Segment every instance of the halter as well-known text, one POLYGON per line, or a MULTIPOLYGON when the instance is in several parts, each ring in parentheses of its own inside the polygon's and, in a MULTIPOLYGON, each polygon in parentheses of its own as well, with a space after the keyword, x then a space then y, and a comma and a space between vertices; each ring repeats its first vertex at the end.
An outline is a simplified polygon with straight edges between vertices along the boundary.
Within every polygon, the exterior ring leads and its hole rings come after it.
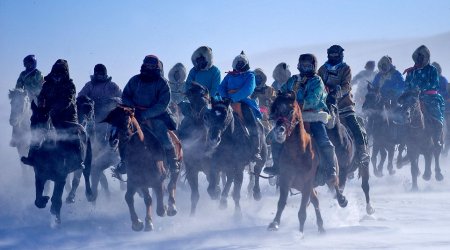
MULTIPOLYGON (((294 115, 292 115, 291 119, 289 119, 289 117, 285 116, 287 117, 281 116, 277 117, 277 122, 280 121, 281 121, 282 125, 283 125, 286 127, 286 131, 288 138, 292 133, 297 124, 299 124, 299 119, 294 115)), ((294 114, 295 112, 295 108, 294 110, 294 114)))

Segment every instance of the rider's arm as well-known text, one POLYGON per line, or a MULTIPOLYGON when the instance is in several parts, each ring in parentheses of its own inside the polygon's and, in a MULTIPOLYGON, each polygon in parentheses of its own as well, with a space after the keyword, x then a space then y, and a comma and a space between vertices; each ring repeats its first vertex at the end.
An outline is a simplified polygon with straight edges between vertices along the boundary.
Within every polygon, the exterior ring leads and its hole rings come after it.
POLYGON ((230 98, 231 97, 233 102, 237 102, 242 100, 250 96, 253 92, 256 86, 255 79, 255 75, 252 73, 248 74, 242 79, 246 82, 243 85, 237 92, 230 94, 230 98))
POLYGON ((169 105, 171 97, 170 94, 170 89, 168 84, 165 80, 161 80, 154 84, 159 84, 157 96, 157 100, 156 104, 149 108, 143 111, 141 116, 144 120, 153 118, 158 116, 164 113, 167 109, 169 105))
POLYGON ((351 78, 352 78, 351 74, 351 70, 349 66, 347 64, 346 67, 342 70, 344 70, 342 77, 342 82, 340 83, 342 95, 344 95, 351 92, 351 78))
POLYGON ((213 96, 217 93, 219 86, 221 83, 221 77, 220 70, 216 67, 214 66, 211 68, 212 70, 211 86, 209 90, 211 94, 211 96, 213 96))

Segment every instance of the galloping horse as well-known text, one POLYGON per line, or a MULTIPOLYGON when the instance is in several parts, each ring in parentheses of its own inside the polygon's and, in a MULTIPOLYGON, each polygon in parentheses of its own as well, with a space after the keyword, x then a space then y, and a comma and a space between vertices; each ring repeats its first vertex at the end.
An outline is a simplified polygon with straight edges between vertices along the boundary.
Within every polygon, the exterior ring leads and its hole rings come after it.
MULTIPOLYGON (((10 100, 11 107, 11 111, 9 119, 9 122, 13 129, 11 141, 10 145, 17 148, 18 153, 20 157, 28 155, 29 146, 30 142, 30 118, 32 114, 31 109, 31 102, 28 96, 26 91, 20 88, 18 89, 10 90, 8 96, 10 100)), ((22 172, 25 176, 26 167, 21 163, 22 167, 22 172)))
POLYGON ((398 113, 395 117, 397 125, 398 123, 408 136, 406 138, 407 154, 411 163, 412 189, 414 191, 418 190, 417 179, 419 172, 418 160, 420 154, 423 154, 425 159, 425 171, 422 177, 427 181, 431 179, 431 162, 434 155, 435 161, 435 177, 437 181, 442 181, 443 179, 439 162, 440 153, 442 149, 432 139, 433 122, 439 122, 425 119, 422 109, 422 105, 419 96, 419 91, 413 89, 407 91, 399 97, 398 101, 401 106, 395 111, 398 113))
MULTIPOLYGON (((54 181, 54 188, 51 200, 52 203, 50 211, 55 217, 55 223, 60 225, 61 221, 60 212, 62 204, 62 197, 66 180, 68 174, 81 168, 82 167, 73 156, 74 140, 80 140, 81 147, 84 157, 84 163, 90 167, 90 160, 87 135, 83 127, 78 124, 70 123, 66 124, 67 129, 64 131, 55 131, 51 124, 48 113, 42 107, 38 107, 33 100, 31 107, 33 114, 31 118, 31 127, 33 135, 33 139, 39 147, 33 155, 34 163, 36 196, 35 205, 39 208, 44 208, 50 198, 47 196, 43 196, 44 185, 49 180, 54 181)), ((86 183, 89 183, 89 170, 83 172, 86 183)), ((86 194, 89 200, 89 188, 88 184, 86 194)), ((24 156, 21 160, 24 161, 24 156)))
MULTIPOLYGON (((232 184, 234 183, 233 192, 232 196, 235 204, 235 216, 241 217, 240 198, 240 193, 243 181, 243 175, 245 167, 252 161, 252 156, 250 150, 250 143, 249 139, 246 135, 244 125, 239 119, 241 119, 231 108, 231 102, 229 99, 221 100, 216 100, 213 98, 211 103, 212 107, 204 112, 204 120, 207 131, 206 143, 207 147, 207 154, 211 156, 213 163, 210 170, 209 185, 207 190, 212 199, 218 199, 220 194, 220 208, 223 209, 227 207, 227 198, 232 184), (219 186, 219 173, 222 172, 226 174, 226 182, 221 194, 219 186)), ((267 157, 267 147, 264 136, 264 132, 261 124, 258 124, 258 130, 262 160, 256 161, 255 172, 259 175, 267 157)), ((255 185, 254 194, 255 199, 259 200, 260 196, 259 185, 255 185)))
POLYGON ((379 177, 383 176, 383 166, 387 155, 388 157, 388 163, 387 168, 390 175, 396 174, 393 165, 393 161, 396 142, 395 125, 389 117, 388 111, 390 112, 383 101, 379 88, 370 86, 372 85, 368 83, 367 87, 368 91, 362 108, 364 113, 368 116, 368 130, 370 130, 373 137, 373 146, 371 158, 373 166, 373 171, 375 176, 379 177), (379 152, 381 156, 381 159, 377 167, 377 158, 379 152))
POLYGON ((123 159, 127 167, 127 189, 125 197, 130 213, 133 231, 141 231, 144 227, 144 223, 139 219, 134 207, 134 196, 136 192, 140 191, 143 196, 146 208, 145 231, 151 231, 153 228, 151 213, 152 199, 148 188, 153 188, 157 201, 157 208, 156 212, 158 216, 165 216, 167 208, 163 203, 163 182, 165 178, 166 172, 163 161, 158 159, 162 159, 164 152, 162 147, 155 136, 150 132, 144 133, 141 128, 134 115, 134 109, 122 106, 118 106, 108 114, 104 121, 114 126, 117 130, 119 143, 123 144, 125 148, 124 152, 123 159))
POLYGON ((268 230, 278 230, 280 223, 282 213, 285 207, 290 189, 294 188, 298 190, 302 193, 302 197, 298 217, 300 225, 300 232, 303 233, 306 216, 306 209, 310 200, 315 209, 317 225, 320 233, 325 232, 319 206, 319 201, 317 197, 317 193, 314 189, 314 181, 319 164, 319 155, 315 152, 311 136, 306 132, 301 111, 296 99, 295 92, 291 92, 279 93, 271 107, 271 117, 276 118, 276 124, 273 130, 275 140, 282 145, 279 158, 280 172, 279 176, 280 192, 276 215, 273 221, 268 225, 268 230))

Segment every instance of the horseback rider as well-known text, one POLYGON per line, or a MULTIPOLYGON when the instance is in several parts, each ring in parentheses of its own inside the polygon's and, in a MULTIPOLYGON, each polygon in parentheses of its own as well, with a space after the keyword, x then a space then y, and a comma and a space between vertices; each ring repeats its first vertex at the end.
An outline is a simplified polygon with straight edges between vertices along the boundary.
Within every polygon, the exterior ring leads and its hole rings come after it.
POLYGON ((366 135, 365 132, 357 120, 355 112, 355 104, 352 99, 351 88, 351 68, 343 61, 344 57, 344 49, 338 45, 333 45, 327 50, 328 58, 327 62, 319 68, 318 74, 322 79, 330 97, 335 96, 337 99, 339 115, 343 122, 351 131, 356 143, 356 164, 359 166, 368 167, 369 162, 369 158, 366 135))
POLYGON ((32 100, 37 101, 37 97, 41 91, 44 80, 41 72, 36 68, 37 64, 36 59, 34 55, 28 55, 23 59, 23 63, 25 70, 21 72, 17 81, 15 88, 20 88, 24 89, 27 93, 31 101, 32 100))
POLYGON ((171 100, 169 106, 172 113, 176 116, 177 120, 177 124, 180 124, 182 118, 181 113, 177 105, 186 99, 185 91, 186 91, 185 87, 186 81, 186 70, 185 66, 181 63, 176 63, 173 67, 168 74, 169 83, 171 94, 171 100))
MULTIPOLYGON (((328 109, 326 103, 327 93, 324 85, 321 79, 317 74, 317 58, 312 54, 302 54, 299 58, 298 69, 300 73, 291 77, 282 89, 283 92, 292 91, 296 93, 297 100, 302 110, 304 122, 309 122, 310 132, 321 151, 321 155, 324 161, 326 169, 323 169, 326 181, 336 179, 338 163, 336 158, 334 146, 328 136, 325 124, 328 122, 328 109)), ((274 163, 272 167, 265 167, 264 172, 271 175, 275 175, 279 173, 279 169, 278 162, 281 145, 272 140, 272 155, 274 163)))
POLYGON ((107 124, 101 122, 107 115, 115 106, 114 98, 119 98, 122 96, 122 92, 120 88, 116 83, 112 81, 112 77, 108 76, 106 66, 102 64, 96 64, 94 68, 94 74, 90 76, 91 81, 87 82, 78 94, 78 97, 85 96, 89 97, 89 98, 94 101, 95 130, 95 141, 96 145, 102 146, 107 146, 108 140, 107 136, 109 132, 107 124))
POLYGON ((187 78, 185 86, 185 93, 191 86, 192 82, 196 82, 207 88, 211 96, 215 96, 217 92, 221 79, 221 75, 219 69, 213 65, 213 60, 212 49, 206 46, 200 46, 192 55, 191 60, 194 66, 190 71, 187 78))
POLYGON ((234 111, 245 125, 250 140, 253 160, 261 160, 260 150, 261 149, 258 131, 258 118, 262 118, 262 116, 256 101, 250 98, 255 88, 255 76, 254 72, 250 71, 249 61, 243 51, 237 56, 236 56, 232 63, 233 71, 228 72, 219 87, 218 92, 222 98, 230 98, 232 103, 231 105, 234 111))
POLYGON ((282 86, 288 81, 291 76, 291 73, 289 69, 289 65, 288 65, 284 62, 280 62, 275 68, 272 75, 274 80, 273 84, 272 82, 272 87, 277 91, 281 90, 282 86))
POLYGON ((408 89, 418 89, 420 92, 420 100, 423 108, 422 108, 424 115, 426 121, 432 122, 431 124, 426 122, 425 126, 429 133, 431 133, 434 144, 437 147, 442 148, 443 144, 443 129, 445 102, 439 91, 439 75, 437 69, 430 64, 430 51, 426 46, 422 45, 414 51, 412 58, 414 62, 414 66, 409 68, 403 72, 407 74, 405 81, 408 89), (429 126, 433 123, 434 127, 429 126))
POLYGON ((446 102, 449 98, 448 87, 448 81, 442 74, 442 69, 439 63, 435 62, 434 62, 430 65, 434 66, 437 70, 439 75, 439 92, 446 102))
POLYGON ((258 68, 254 70, 256 86, 251 98, 258 101, 258 105, 263 116, 262 121, 265 128, 268 132, 270 129, 269 114, 269 110, 273 102, 276 97, 276 93, 273 87, 266 85, 267 77, 262 69, 258 68))
POLYGON ((392 63, 392 58, 388 56, 383 56, 378 62, 378 67, 379 71, 376 75, 372 83, 373 87, 380 89, 381 98, 387 109, 390 109, 396 106, 398 97, 404 92, 406 86, 405 85, 403 78, 401 74, 395 67, 392 63))
MULTIPOLYGON (((78 124, 76 104, 76 89, 74 84, 69 75, 69 69, 67 61, 62 59, 58 59, 53 66, 50 73, 44 79, 45 81, 41 91, 37 98, 39 107, 43 108, 50 118, 53 126, 56 132, 59 148, 63 148, 64 154, 63 159, 72 163, 64 169, 69 173, 77 169, 83 168, 83 158, 79 133, 80 133, 78 124)), ((22 160, 25 164, 35 166, 36 162, 35 156, 39 149, 39 142, 32 140, 29 151, 28 157, 23 157, 22 160)))
MULTIPOLYGON (((163 64, 155 55, 149 55, 144 58, 141 68, 140 74, 133 76, 126 85, 122 94, 122 101, 124 105, 135 108, 135 116, 145 133, 153 133, 156 137, 164 150, 165 156, 171 175, 171 181, 177 179, 179 174, 180 166, 173 143, 168 133, 169 130, 176 130, 176 125, 168 108, 170 100, 170 89, 167 81, 163 76, 163 64)), ((119 152, 121 156, 122 163, 114 171, 117 173, 124 173, 127 167, 123 163, 123 147, 124 143, 119 142, 119 152)), ((145 141, 150 145, 156 142, 145 141)), ((165 160, 163 159, 155 159, 158 160, 165 160)))
POLYGON ((356 85, 357 87, 355 94, 354 92, 354 96, 355 102, 359 105, 356 105, 359 110, 357 111, 359 112, 365 100, 365 97, 367 93, 367 86, 368 82, 372 82, 377 73, 375 70, 375 61, 367 61, 365 65, 365 69, 361 71, 353 77, 352 82, 351 80, 352 87, 356 85))

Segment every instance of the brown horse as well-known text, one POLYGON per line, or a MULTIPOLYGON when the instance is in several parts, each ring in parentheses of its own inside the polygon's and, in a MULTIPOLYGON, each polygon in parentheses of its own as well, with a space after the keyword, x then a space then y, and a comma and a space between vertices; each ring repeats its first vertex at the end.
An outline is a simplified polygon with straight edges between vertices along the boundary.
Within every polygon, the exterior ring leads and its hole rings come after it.
MULTIPOLYGON (((271 117, 276 118, 276 125, 274 129, 274 138, 277 142, 282 144, 279 161, 280 169, 279 181, 280 187, 280 195, 278 203, 277 212, 275 217, 268 227, 268 230, 278 230, 282 213, 285 207, 290 188, 294 188, 298 190, 302 193, 302 198, 298 216, 300 224, 300 232, 303 233, 304 225, 306 218, 306 208, 310 200, 315 209, 317 224, 319 228, 319 232, 324 232, 323 223, 319 207, 319 202, 316 191, 314 189, 314 180, 319 164, 319 158, 315 151, 311 137, 306 131, 304 125, 300 108, 296 100, 295 92, 288 92, 286 93, 279 93, 271 108, 271 117)), ((341 194, 336 186, 337 197, 340 204, 347 199, 341 194)))
POLYGON ((144 133, 134 116, 134 109, 127 107, 119 106, 111 111, 104 121, 110 124, 116 128, 119 142, 124 144, 125 149, 123 160, 127 167, 127 190, 125 195, 125 199, 129 208, 132 224, 133 231, 141 231, 144 227, 144 223, 139 219, 134 207, 134 196, 136 192, 140 191, 143 196, 146 208, 145 231, 149 231, 153 230, 152 218, 151 215, 152 199, 148 188, 152 187, 157 199, 157 216, 165 216, 166 212, 166 207, 163 203, 163 182, 167 173, 162 160, 155 159, 162 159, 164 152, 162 147, 155 136, 151 133, 147 132, 144 138, 144 133))

